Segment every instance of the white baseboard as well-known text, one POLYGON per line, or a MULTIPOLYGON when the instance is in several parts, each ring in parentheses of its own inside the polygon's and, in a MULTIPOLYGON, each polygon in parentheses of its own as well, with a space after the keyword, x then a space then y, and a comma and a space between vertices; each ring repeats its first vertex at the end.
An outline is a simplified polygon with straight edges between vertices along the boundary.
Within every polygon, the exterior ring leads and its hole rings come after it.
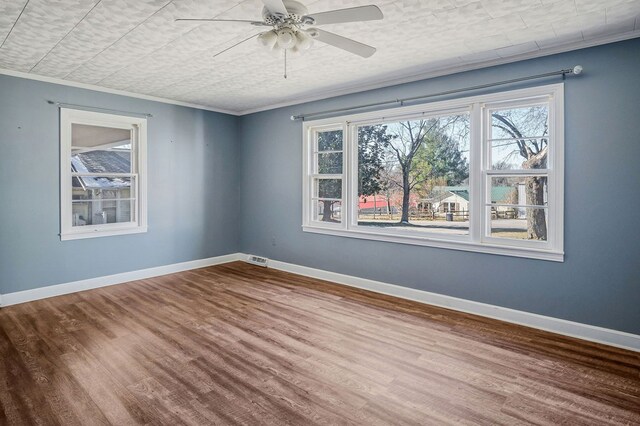
MULTIPOLYGON (((568 336, 640 352, 640 335, 633 334, 531 313, 429 292, 362 278, 312 268, 269 259, 269 267, 280 270, 314 278, 320 279, 432 305, 438 306, 544 330, 568 336)), ((0 295, 0 308, 21 303, 143 279, 236 261, 248 261, 248 255, 240 253, 226 255, 151 268, 50 286, 0 295)))
POLYGON ((559 334, 640 352, 640 335, 633 334, 571 321, 536 314, 434 293, 362 278, 331 272, 269 259, 269 267, 288 272, 372 291, 454 310, 478 315, 552 332, 559 334))
POLYGON ((232 254, 162 266, 89 279, 54 285, 33 289, 0 295, 0 307, 3 307, 71 293, 144 279, 189 270, 200 268, 241 260, 245 260, 247 257, 239 253, 232 254))

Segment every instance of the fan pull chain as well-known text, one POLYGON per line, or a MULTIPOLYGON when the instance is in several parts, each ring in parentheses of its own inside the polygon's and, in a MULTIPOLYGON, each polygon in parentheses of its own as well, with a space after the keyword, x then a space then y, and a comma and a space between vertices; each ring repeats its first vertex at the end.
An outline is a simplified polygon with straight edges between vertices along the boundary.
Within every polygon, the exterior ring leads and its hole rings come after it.
POLYGON ((287 49, 284 49, 284 79, 287 79, 287 49))

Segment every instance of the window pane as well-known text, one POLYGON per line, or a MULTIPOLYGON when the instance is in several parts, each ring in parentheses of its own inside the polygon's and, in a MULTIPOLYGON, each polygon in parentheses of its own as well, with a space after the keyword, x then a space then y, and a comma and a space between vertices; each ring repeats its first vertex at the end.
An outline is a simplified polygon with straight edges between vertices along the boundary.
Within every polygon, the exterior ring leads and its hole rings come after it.
POLYGON ((515 204, 522 205, 543 206, 547 206, 547 191, 548 189, 546 176, 514 176, 510 177, 502 176, 491 177, 491 203, 496 204, 515 204))
POLYGON ((315 179, 314 197, 319 198, 329 198, 338 199, 342 198, 342 179, 315 179))
POLYGON ((450 234, 469 234, 469 155, 470 137, 469 114, 464 113, 447 116, 361 126, 358 130, 358 225, 417 231, 439 232, 450 234))
POLYGON ((343 134, 342 130, 336 130, 332 131, 318 132, 317 135, 317 139, 318 151, 341 151, 343 146, 343 134))
POLYGON ((527 139, 548 136, 548 105, 537 105, 535 106, 496 110, 491 110, 491 139, 527 139))
POLYGON ((547 147, 549 142, 549 138, 538 138, 534 139, 501 140, 491 141, 491 168, 496 170, 547 169, 547 147))
POLYGON ((72 226, 76 227, 81 226, 95 225, 113 223, 126 223, 134 221, 134 212, 135 200, 105 200, 95 199, 84 201, 85 200, 72 202, 72 226))
POLYGON ((340 223, 342 221, 341 208, 342 203, 340 201, 330 200, 314 200, 314 210, 313 214, 314 220, 326 222, 340 223))
POLYGON ((72 149, 71 166, 73 172, 82 173, 132 173, 132 155, 131 130, 78 124, 72 124, 72 149))
POLYGON ((534 240, 547 241, 547 236, 548 212, 546 208, 520 208, 497 206, 488 208, 491 219, 491 237, 525 240, 534 240))
POLYGON ((318 168, 318 174, 342 174, 343 162, 343 153, 323 153, 317 154, 318 168))
POLYGON ((72 226, 94 225, 98 224, 130 222, 134 220, 135 192, 134 177, 114 177, 78 176, 72 178, 72 226))
POLYGON ((127 198, 135 197, 134 191, 135 187, 135 177, 82 176, 72 177, 72 200, 87 200, 98 199, 103 200, 127 198))
POLYGON ((135 222, 135 200, 125 200, 123 201, 117 201, 116 222, 120 223, 125 222, 135 222))

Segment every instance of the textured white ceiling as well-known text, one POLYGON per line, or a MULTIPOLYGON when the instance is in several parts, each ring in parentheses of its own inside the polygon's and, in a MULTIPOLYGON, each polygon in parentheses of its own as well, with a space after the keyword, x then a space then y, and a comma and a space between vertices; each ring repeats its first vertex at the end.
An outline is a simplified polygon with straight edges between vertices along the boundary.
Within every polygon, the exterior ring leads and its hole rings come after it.
POLYGON ((640 0, 306 0, 310 13, 369 4, 377 4, 386 16, 383 21, 330 25, 323 28, 377 47, 378 51, 372 58, 364 59, 318 42, 304 55, 289 60, 289 79, 283 79, 283 61, 267 52, 253 39, 215 57, 216 53, 263 29, 232 23, 195 23, 173 22, 178 17, 208 17, 261 20, 262 1, 258 0, 0 0, 0 68, 163 98, 237 112, 244 112, 339 91, 346 91, 422 73, 458 68, 477 63, 492 63, 525 54, 535 55, 581 42, 594 42, 619 35, 640 36, 640 0))

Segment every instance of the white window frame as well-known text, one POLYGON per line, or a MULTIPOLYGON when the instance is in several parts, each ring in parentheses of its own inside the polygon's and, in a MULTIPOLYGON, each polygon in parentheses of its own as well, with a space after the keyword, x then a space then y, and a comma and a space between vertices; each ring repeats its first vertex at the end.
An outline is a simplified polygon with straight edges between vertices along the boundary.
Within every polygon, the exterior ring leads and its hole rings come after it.
POLYGON ((307 180, 307 184, 303 186, 304 198, 309 201, 304 204, 305 217, 309 217, 309 222, 315 226, 331 229, 341 229, 346 219, 344 215, 345 207, 345 197, 347 186, 345 172, 345 166, 347 159, 347 152, 345 132, 345 126, 341 123, 337 124, 329 123, 324 125, 316 126, 313 132, 309 134, 310 142, 305 144, 305 157, 308 161, 306 165, 310 178, 307 180), (314 183, 315 179, 342 179, 341 223, 323 222, 319 221, 314 218, 314 204, 319 200, 314 195, 314 183), (325 174, 321 175, 316 172, 316 156, 319 152, 317 149, 317 133, 324 132, 336 131, 340 129, 343 133, 343 144, 342 148, 343 160, 343 166, 342 173, 338 174, 325 174))
MULTIPOLYGON (((147 120, 142 118, 67 108, 60 108, 60 195, 61 199, 60 210, 60 237, 62 241, 129 234, 142 233, 147 231, 147 215, 146 158, 147 136, 147 120), (114 223, 79 226, 72 226, 72 180, 73 174, 71 170, 72 146, 72 124, 79 124, 132 130, 132 162, 132 171, 125 176, 134 178, 135 186, 136 203, 134 207, 134 221, 123 223, 114 223)), ((112 173, 103 173, 99 175, 112 175, 112 173)))
MULTIPOLYGON (((562 262, 564 258, 563 234, 564 204, 564 83, 535 87, 396 108, 303 122, 303 214, 302 227, 305 232, 317 233, 365 239, 502 255, 562 262), (469 207, 470 223, 468 235, 450 235, 422 230, 418 233, 404 230, 366 227, 357 225, 358 187, 357 127, 366 124, 428 116, 444 115, 462 112, 469 112, 471 127, 469 161, 470 171, 469 184, 470 192, 469 207), (486 141, 490 125, 485 111, 497 105, 509 107, 541 102, 547 103, 549 107, 549 139, 548 168, 543 173, 548 176, 548 208, 547 241, 520 240, 490 236, 490 209, 485 208, 486 198, 491 196, 487 183, 492 172, 488 167, 490 148, 486 141), (313 193, 314 145, 317 132, 343 129, 343 181, 341 223, 329 223, 316 220, 313 216, 313 207, 311 197, 313 193)), ((536 174, 532 169, 511 174, 536 174)))

